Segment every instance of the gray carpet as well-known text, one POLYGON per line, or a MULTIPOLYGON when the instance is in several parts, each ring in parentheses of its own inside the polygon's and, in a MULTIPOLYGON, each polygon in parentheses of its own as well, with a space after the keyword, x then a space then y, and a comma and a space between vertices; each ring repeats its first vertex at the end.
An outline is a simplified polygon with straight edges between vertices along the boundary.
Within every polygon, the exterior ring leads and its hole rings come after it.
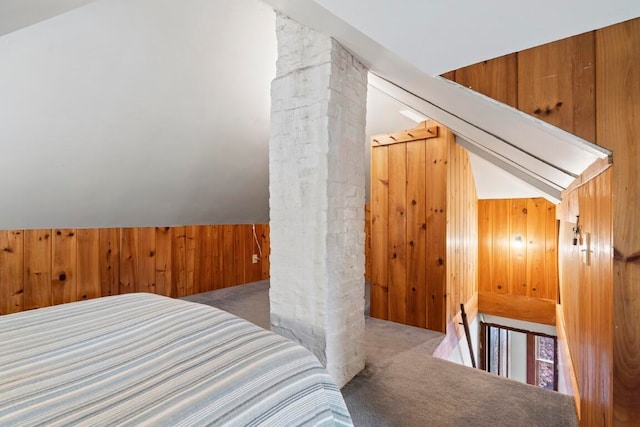
MULTIPOLYGON (((443 334, 372 318, 366 318, 365 340, 367 360, 365 369, 341 390, 356 426, 524 426, 578 426, 572 398, 439 359, 430 356, 441 341, 443 334)), ((246 319, 264 328, 269 328, 269 315, 268 280, 191 296, 182 299, 214 306, 246 319)))

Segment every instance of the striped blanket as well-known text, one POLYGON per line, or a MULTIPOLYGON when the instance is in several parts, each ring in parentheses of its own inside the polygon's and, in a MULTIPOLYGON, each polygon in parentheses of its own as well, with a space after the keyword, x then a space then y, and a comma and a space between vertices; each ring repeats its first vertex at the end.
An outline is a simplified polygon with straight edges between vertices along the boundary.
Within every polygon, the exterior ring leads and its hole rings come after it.
POLYGON ((67 425, 193 425, 238 426, 353 425, 339 390, 314 356, 303 347, 223 311, 199 304, 148 294, 128 294, 68 304, 8 315, 0 317, 0 425, 48 426, 67 425))

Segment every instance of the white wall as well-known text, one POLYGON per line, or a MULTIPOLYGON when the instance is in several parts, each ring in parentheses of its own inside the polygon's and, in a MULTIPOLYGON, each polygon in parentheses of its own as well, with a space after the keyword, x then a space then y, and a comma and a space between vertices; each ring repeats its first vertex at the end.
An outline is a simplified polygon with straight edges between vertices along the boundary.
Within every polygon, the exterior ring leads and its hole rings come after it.
MULTIPOLYGON (((463 335, 456 346, 452 351, 448 359, 449 361, 471 367, 472 366, 468 344, 465 336, 463 335)), ((477 314, 473 320, 469 325, 469 330, 472 343, 474 357, 476 362, 476 367, 480 366, 479 365, 478 351, 479 347, 479 317, 477 314)))
POLYGON ((1 199, 0 228, 87 227, 266 222, 268 218, 268 180, 269 84, 275 74, 276 47, 273 10, 256 0, 101 0, 38 24, 0 37, 0 188, 1 199))
POLYGON ((527 334, 513 331, 508 331, 509 337, 509 377, 515 380, 523 383, 527 383, 527 334))

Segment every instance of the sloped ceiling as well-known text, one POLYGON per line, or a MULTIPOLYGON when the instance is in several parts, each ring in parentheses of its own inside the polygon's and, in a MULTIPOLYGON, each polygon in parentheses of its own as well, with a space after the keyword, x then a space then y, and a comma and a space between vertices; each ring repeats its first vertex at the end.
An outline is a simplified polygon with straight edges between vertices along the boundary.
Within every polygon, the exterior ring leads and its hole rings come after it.
POLYGON ((0 0, 0 36, 51 18, 94 1, 95 0, 0 0))
MULTIPOLYGON (((360 11, 356 19, 353 14, 356 10, 331 0, 265 0, 284 14, 332 36, 353 53, 374 72, 372 79, 375 86, 405 104, 451 128, 458 135, 458 141, 479 156, 538 189, 551 201, 559 201, 561 190, 565 188, 588 166, 597 159, 607 157, 610 153, 568 133, 446 80, 429 75, 433 70, 446 71, 434 65, 440 57, 430 54, 431 44, 456 45, 456 39, 468 40, 469 48, 459 47, 460 57, 473 57, 470 52, 481 46, 477 41, 493 43, 517 33, 535 30, 538 26, 526 25, 494 31, 505 26, 487 15, 486 4, 469 5, 456 13, 452 6, 448 9, 450 20, 432 19, 430 12, 439 2, 413 3, 410 16, 424 18, 424 25, 407 18, 404 25, 393 21, 395 4, 392 0, 354 1, 360 11), (465 22, 461 15, 468 15, 484 23, 488 29, 474 39, 474 35, 458 25, 458 21, 465 22), (415 49, 410 53, 397 43, 402 39, 415 49), (378 25, 365 25, 362 16, 369 18, 378 25), (353 18, 360 24, 361 30, 349 24, 353 18), (411 43, 419 38, 425 47, 411 43), (455 20, 456 26, 453 32, 451 25, 455 20), (384 16, 390 16, 390 21, 385 21, 384 16)), ((590 25, 597 27, 611 23, 607 20, 627 19, 640 14, 640 5, 621 0, 605 7, 594 2, 591 12, 602 9, 615 10, 618 14, 603 14, 607 19, 586 14, 588 24, 565 25, 561 31, 546 31, 544 42, 569 35, 590 25)), ((505 2, 495 2, 496 8, 490 8, 491 12, 501 11, 511 17, 515 10, 505 2)), ((516 11, 531 19, 536 16, 536 9, 520 8, 516 11)), ((573 8, 558 6, 552 13, 570 16, 573 8)), ((498 52, 499 56, 528 46, 510 45, 510 51, 498 52)), ((513 22, 518 23, 520 19, 514 16, 513 22)))
MULTIPOLYGON (((257 0, 99 0, 74 10, 67 10, 88 2, 76 1, 0 0, 0 15, 14 30, 39 20, 37 24, 0 36, 0 192, 3 196, 0 228, 90 227, 259 222, 268 221, 268 177, 269 89, 275 66, 274 14, 269 6, 257 0), (17 3, 32 12, 29 20, 19 20, 20 13, 9 13, 17 3)), ((553 4, 553 15, 539 21, 531 17, 544 17, 549 2, 516 9, 504 1, 491 3, 432 1, 405 1, 406 14, 393 1, 268 0, 269 5, 286 8, 294 18, 333 35, 365 60, 379 76, 402 84, 415 98, 403 101, 371 88, 368 109, 368 135, 414 127, 399 111, 405 108, 421 109, 431 90, 440 91, 443 104, 455 88, 423 80, 433 74, 640 15, 640 3, 617 0, 602 5, 595 2, 553 4), (525 14, 528 22, 517 21, 525 14), (458 20, 452 31, 453 16, 458 20), (513 21, 511 28, 502 24, 513 21)), ((510 174, 514 186, 507 191, 532 190, 510 174)))

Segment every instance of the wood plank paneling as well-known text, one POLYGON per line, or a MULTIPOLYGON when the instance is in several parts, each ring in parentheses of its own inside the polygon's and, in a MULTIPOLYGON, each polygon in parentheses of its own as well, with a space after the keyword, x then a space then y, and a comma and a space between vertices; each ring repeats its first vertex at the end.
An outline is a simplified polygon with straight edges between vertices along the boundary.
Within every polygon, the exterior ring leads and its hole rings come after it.
POLYGON ((406 283, 407 307, 406 324, 426 328, 427 315, 426 308, 427 299, 425 262, 426 258, 426 227, 422 227, 426 222, 426 140, 418 140, 406 144, 407 156, 407 178, 406 183, 407 187, 406 228, 407 279, 406 283))
POLYGON ((261 278, 264 280, 270 277, 269 270, 270 272, 270 228, 269 224, 264 224, 262 227, 262 234, 260 238, 262 253, 261 264, 262 262, 262 274, 261 278))
POLYGON ((222 230, 223 238, 223 264, 225 267, 223 273, 223 279, 224 287, 234 286, 236 278, 236 266, 235 245, 235 230, 233 225, 224 225, 222 230))
POLYGON ((388 252, 390 257, 389 264, 388 292, 389 296, 389 320, 401 323, 406 323, 407 307, 407 260, 406 251, 407 237, 406 233, 407 181, 407 153, 406 144, 389 145, 389 229, 388 252))
POLYGON ((76 297, 76 266, 77 240, 75 230, 67 229, 59 229, 53 230, 52 237, 52 247, 51 251, 52 257, 51 286, 52 304, 60 304, 74 301, 76 297))
POLYGON ((155 260, 155 275, 156 293, 166 296, 176 296, 176 291, 172 284, 172 240, 173 234, 170 227, 155 227, 155 234, 156 251, 155 260))
POLYGON ((440 138, 430 141, 426 147, 426 233, 425 237, 426 243, 425 255, 426 259, 427 328, 444 332, 446 315, 447 245, 447 184, 448 146, 447 138, 449 130, 443 129, 440 138))
MULTIPOLYGON (((450 322, 459 312, 461 304, 474 299, 478 291, 477 267, 478 257, 478 218, 477 199, 474 180, 466 150, 456 144, 454 135, 449 131, 447 136, 448 154, 448 163, 446 223, 446 260, 447 278, 446 289, 448 300, 444 322, 450 322)), ((445 323, 441 326, 444 330, 445 323)))
POLYGON ((156 235, 154 227, 144 227, 138 229, 137 246, 137 280, 135 288, 137 292, 143 292, 156 293, 155 275, 156 263, 156 235))
MULTIPOLYGON (((605 169, 600 165, 578 179, 563 196, 562 210, 558 212, 561 230, 555 251, 559 254, 560 299, 572 361, 580 383, 578 392, 583 396, 581 425, 640 425, 640 360, 636 356, 640 351, 640 293, 637 283, 640 279, 640 264, 627 260, 640 252, 639 216, 634 213, 640 202, 639 173, 640 151, 636 142, 640 133, 640 25, 640 17, 613 26, 516 53, 517 106, 523 111, 612 150, 614 158, 613 187, 613 245, 618 256, 614 262, 613 283, 605 270, 591 269, 585 271, 580 260, 579 247, 570 246, 572 221, 590 207, 578 209, 578 190, 587 184, 605 169), (608 304, 602 290, 584 289, 577 277, 592 281, 593 274, 601 278, 595 282, 610 285, 613 290, 613 321, 597 311, 608 304), (611 375, 603 370, 612 354, 607 340, 600 337, 608 332, 602 327, 613 324, 617 327, 610 332, 613 343, 613 397, 608 391, 611 375)), ((555 247, 548 232, 545 247, 544 292, 549 299, 555 295, 550 285, 557 279, 550 264, 555 247)), ((586 188, 589 197, 602 198, 598 189, 586 188)), ((500 88, 482 92, 497 99, 500 88)), ((447 78, 454 79, 462 75, 461 69, 447 74, 447 78)), ((484 77, 487 81, 484 86, 491 88, 495 79, 484 77)), ((600 247, 603 234, 599 231, 596 240, 600 247)), ((597 218, 602 214, 597 209, 590 212, 597 218)), ((487 277, 481 268, 480 277, 487 277)))
POLYGON ((137 283, 138 279, 138 229, 134 228, 124 228, 120 230, 120 269, 119 294, 135 292, 138 287, 137 283))
MULTIPOLYGON (((214 289, 213 264, 214 249, 213 242, 214 229, 213 226, 201 226, 198 242, 198 254, 199 260, 198 265, 199 267, 196 282, 196 288, 198 293, 210 291, 214 289)), ((235 229, 236 226, 230 226, 235 229)))
POLYGON ((172 237, 171 246, 172 262, 171 266, 172 272, 172 289, 175 289, 175 297, 180 297, 188 295, 186 288, 187 276, 186 234, 186 226, 172 227, 172 237))
POLYGON ((556 301, 558 296, 557 286, 558 280, 556 242, 557 238, 556 206, 542 198, 526 199, 483 200, 478 201, 479 219, 478 227, 479 237, 479 290, 507 295, 532 296, 556 301))
POLYGON ((186 285, 185 287, 186 295, 191 295, 199 292, 197 286, 196 288, 197 275, 199 271, 199 261, 198 242, 200 231, 200 227, 194 226, 186 226, 186 285))
MULTIPOLYGON (((212 260, 212 284, 214 289, 219 289, 223 287, 224 275, 223 252, 223 226, 213 226, 211 238, 213 242, 212 249, 213 253, 212 260)), ((245 281, 248 282, 256 281, 261 279, 261 270, 257 276, 245 281)), ((259 269, 259 264, 257 264, 259 269)))
POLYGON ((371 252, 372 264, 372 279, 370 291, 371 307, 371 316, 382 319, 388 319, 388 269, 389 265, 388 244, 389 210, 388 200, 389 192, 389 166, 388 162, 389 146, 371 147, 371 222, 372 244, 371 252))
POLYGON ((547 286, 545 282, 545 261, 546 239, 546 228, 545 224, 546 216, 546 211, 545 206, 547 202, 542 199, 529 199, 527 203, 527 261, 527 272, 528 294, 530 296, 541 298, 547 298, 546 291, 547 286))
POLYGON ((595 123, 593 119, 595 115, 595 67, 594 34, 590 32, 517 53, 518 71, 517 75, 518 89, 518 109, 588 140, 595 141, 595 123))
MULTIPOLYGON (((372 145, 371 253, 372 263, 371 316, 445 332, 446 325, 458 310, 460 303, 473 297, 477 291, 478 214, 475 187, 467 152, 456 144, 454 135, 447 129, 434 121, 420 123, 417 129, 435 127, 439 129, 437 136, 384 146, 372 145), (387 293, 382 285, 387 280, 387 293)), ((414 135, 412 130, 404 133, 414 135)))
POLYGON ((99 264, 101 288, 101 296, 116 295, 120 293, 120 230, 115 228, 99 229, 99 264))
POLYGON ((505 56, 481 62, 461 69, 455 70, 453 80, 462 85, 513 107, 517 107, 517 59, 516 54, 511 54, 505 56))
POLYGON ((24 233, 20 230, 10 230, 6 231, 0 231, 0 315, 18 312, 23 309, 24 277, 24 233))
POLYGON ((491 275, 492 281, 489 285, 492 292, 500 294, 507 294, 509 289, 509 257, 510 247, 508 239, 509 237, 509 215, 511 211, 508 198, 503 200, 495 200, 491 207, 493 241, 491 259, 492 259, 491 270, 491 275), (500 238, 495 237, 500 236, 500 238))
POLYGON ((527 266, 528 266, 527 257, 528 252, 527 247, 528 243, 527 238, 527 226, 528 214, 527 199, 512 199, 508 201, 510 205, 509 222, 509 244, 510 248, 509 259, 509 282, 507 285, 508 293, 516 295, 528 295, 527 266))
POLYGON ((102 289, 100 269, 100 233, 98 229, 76 229, 77 241, 76 266, 77 270, 76 293, 74 300, 81 300, 99 297, 102 295, 102 289))
POLYGON ((51 230, 24 230, 24 266, 25 270, 24 277, 24 290, 23 309, 26 310, 48 306, 52 304, 51 267, 51 230))
POLYGON ((262 255, 256 264, 251 263, 252 254, 259 252, 251 224, 221 226, 199 226, 91 229, 39 230, 18 230, 0 231, 0 314, 4 314, 56 304, 130 292, 154 292, 162 295, 178 297, 223 287, 223 272, 227 268, 222 262, 226 258, 231 264, 230 284, 236 285, 269 277, 269 228, 267 224, 257 224, 255 228, 262 255), (222 230, 231 230, 231 244, 225 249, 230 252, 225 255, 222 230))
POLYGON ((637 260, 640 250, 640 217, 637 212, 640 201, 640 126, 640 31, 640 17, 620 24, 596 31, 596 44, 597 142, 614 152, 613 190, 613 244, 618 255, 613 262, 613 276, 615 280, 613 287, 613 350, 614 354, 613 375, 613 410, 614 424, 622 426, 640 425, 640 325, 640 264, 637 260))
POLYGON ((556 310, 555 303, 551 300, 525 296, 500 294, 493 292, 479 292, 478 299, 479 311, 486 314, 550 325, 556 326, 556 310))

